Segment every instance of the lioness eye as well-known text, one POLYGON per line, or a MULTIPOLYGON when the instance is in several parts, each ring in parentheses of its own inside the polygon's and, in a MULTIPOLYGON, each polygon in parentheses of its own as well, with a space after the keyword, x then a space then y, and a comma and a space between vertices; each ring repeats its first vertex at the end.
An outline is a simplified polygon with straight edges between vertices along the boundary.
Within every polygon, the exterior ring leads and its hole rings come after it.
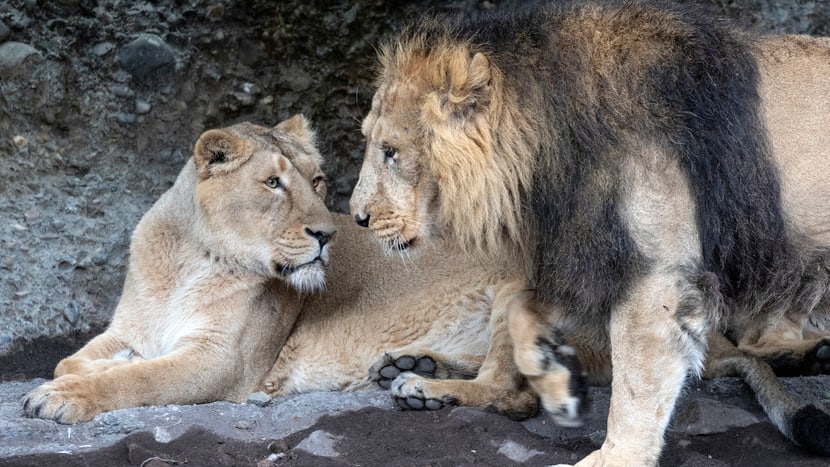
POLYGON ((380 149, 382 149, 384 156, 385 161, 390 161, 388 160, 393 159, 397 152, 395 148, 387 146, 384 146, 380 149))
POLYGON ((325 181, 325 178, 322 176, 318 176, 314 178, 312 182, 315 189, 318 188, 321 183, 325 181))
POLYGON ((273 189, 282 188, 283 186, 281 181, 279 177, 273 176, 266 179, 265 183, 269 188, 273 189))

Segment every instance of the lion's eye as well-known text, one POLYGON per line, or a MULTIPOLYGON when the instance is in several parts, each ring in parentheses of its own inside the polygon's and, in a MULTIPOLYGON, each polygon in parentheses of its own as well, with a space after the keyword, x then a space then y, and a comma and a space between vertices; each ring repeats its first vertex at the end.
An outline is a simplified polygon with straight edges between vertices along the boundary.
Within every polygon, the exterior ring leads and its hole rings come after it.
POLYGON ((284 187, 279 177, 275 176, 270 176, 272 177, 267 178, 264 183, 270 188, 273 189, 282 188, 284 187))
POLYGON ((384 156, 384 160, 388 162, 388 161, 393 160, 397 152, 395 148, 387 146, 384 146, 381 148, 384 156))
POLYGON ((323 183, 325 183, 325 177, 321 176, 317 176, 312 180, 313 186, 316 190, 323 183))

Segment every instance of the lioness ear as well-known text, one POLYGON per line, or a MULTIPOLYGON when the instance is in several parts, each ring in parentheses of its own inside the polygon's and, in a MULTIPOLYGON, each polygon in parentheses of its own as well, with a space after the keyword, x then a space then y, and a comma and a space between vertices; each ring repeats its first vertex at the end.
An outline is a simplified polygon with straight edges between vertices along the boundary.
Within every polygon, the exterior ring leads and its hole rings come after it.
MULTIPOLYGON (((293 137, 294 142, 299 144, 305 152, 312 154, 317 154, 316 141, 316 134, 307 119, 301 114, 297 114, 292 117, 276 125, 273 129, 277 132, 285 133, 293 137)), ((279 137, 277 134, 273 136, 279 137)))
POLYGON ((237 168, 251 156, 252 150, 248 142, 226 130, 220 129, 215 129, 204 132, 197 141, 194 150, 194 158, 200 177, 204 179, 217 174, 231 171, 237 168))
POLYGON ((290 133, 304 140, 312 142, 316 136, 315 132, 311 128, 310 124, 303 114, 297 114, 292 117, 276 125, 275 129, 288 133, 290 133))

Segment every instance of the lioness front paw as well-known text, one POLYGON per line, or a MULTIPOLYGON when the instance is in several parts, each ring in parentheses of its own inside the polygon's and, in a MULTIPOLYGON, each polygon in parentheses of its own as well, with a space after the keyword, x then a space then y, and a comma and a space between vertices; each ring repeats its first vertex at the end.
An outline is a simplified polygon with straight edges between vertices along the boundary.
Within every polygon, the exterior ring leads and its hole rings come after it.
POLYGON ((390 389, 393 381, 404 372, 408 372, 429 378, 433 377, 437 367, 436 363, 431 357, 406 355, 396 356, 387 353, 370 368, 369 373, 370 380, 375 382, 384 389, 390 389))
POLYGON ((429 380, 410 372, 401 373, 401 374, 391 382, 391 386, 390 390, 393 398, 400 407, 405 410, 437 410, 447 405, 456 403, 451 397, 445 395, 441 396, 430 394, 429 387, 429 380))
POLYGON ((25 414, 30 417, 49 419, 65 424, 71 424, 90 420, 102 411, 95 401, 95 394, 91 389, 89 379, 82 376, 69 374, 43 384, 26 395, 23 401, 23 409, 25 414))

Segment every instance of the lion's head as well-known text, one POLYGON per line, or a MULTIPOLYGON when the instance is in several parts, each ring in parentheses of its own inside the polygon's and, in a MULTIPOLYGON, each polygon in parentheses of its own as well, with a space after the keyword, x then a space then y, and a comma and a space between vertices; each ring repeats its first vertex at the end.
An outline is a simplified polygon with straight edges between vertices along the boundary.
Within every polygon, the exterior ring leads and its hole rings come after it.
POLYGON ((329 257, 328 242, 335 232, 333 220, 323 201, 326 190, 325 178, 320 167, 322 160, 314 144, 314 134, 304 117, 298 115, 270 129, 245 122, 226 128, 209 130, 200 137, 195 145, 194 160, 197 176, 195 191, 199 235, 213 257, 231 266, 262 275, 280 277, 299 290, 315 290, 324 286, 326 265, 329 257))
POLYGON ((367 146, 359 180, 351 198, 351 210, 359 224, 370 227, 384 243, 398 249, 416 245, 432 236, 447 234, 457 237, 463 246, 474 249, 499 245, 507 238, 520 243, 522 194, 532 177, 527 148, 534 143, 521 130, 514 116, 517 112, 505 97, 499 70, 492 66, 485 52, 472 50, 470 44, 453 40, 452 31, 436 23, 417 33, 404 33, 403 38, 383 48, 380 55, 381 73, 371 109, 361 126, 367 146))

